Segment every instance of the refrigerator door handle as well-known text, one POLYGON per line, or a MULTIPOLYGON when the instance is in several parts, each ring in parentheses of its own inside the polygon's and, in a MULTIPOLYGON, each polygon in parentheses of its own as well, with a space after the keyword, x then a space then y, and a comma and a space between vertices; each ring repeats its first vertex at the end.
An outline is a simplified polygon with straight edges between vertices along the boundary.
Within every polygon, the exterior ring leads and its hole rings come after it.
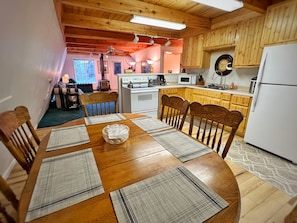
POLYGON ((253 97, 253 99, 251 107, 251 111, 254 112, 256 105, 259 93, 260 86, 262 83, 263 74, 265 69, 266 59, 267 61, 267 52, 265 52, 265 54, 263 56, 263 60, 261 64, 263 66, 260 66, 260 71, 259 69, 257 80, 255 89, 253 97))

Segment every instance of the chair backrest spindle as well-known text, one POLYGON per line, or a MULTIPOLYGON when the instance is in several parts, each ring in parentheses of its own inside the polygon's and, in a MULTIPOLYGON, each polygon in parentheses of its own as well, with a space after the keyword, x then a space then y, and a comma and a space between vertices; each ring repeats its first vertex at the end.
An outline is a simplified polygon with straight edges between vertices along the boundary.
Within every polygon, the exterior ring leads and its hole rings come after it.
POLYGON ((107 114, 116 113, 118 112, 117 103, 118 97, 118 93, 116 92, 94 92, 96 93, 87 94, 83 94, 79 96, 80 103, 84 111, 84 113, 86 117, 90 116, 107 114))
POLYGON ((162 96, 161 100, 162 107, 160 116, 160 120, 180 130, 182 130, 187 114, 189 107, 189 101, 182 98, 183 97, 175 96, 169 96, 165 94, 165 95, 162 96))
POLYGON ((243 119, 242 113, 238 111, 231 111, 223 107, 218 105, 210 104, 203 105, 197 102, 190 103, 190 114, 191 118, 190 120, 189 135, 196 138, 199 141, 203 143, 219 153, 222 146, 226 140, 226 143, 221 154, 223 158, 225 158, 229 150, 234 137, 237 130, 239 126, 243 119))
POLYGON ((0 139, 19 163, 25 171, 26 170, 28 174, 34 161, 35 156, 39 145, 40 144, 40 140, 30 120, 31 120, 28 109, 23 106, 18 106, 13 110, 7 111, 0 114, 0 139))

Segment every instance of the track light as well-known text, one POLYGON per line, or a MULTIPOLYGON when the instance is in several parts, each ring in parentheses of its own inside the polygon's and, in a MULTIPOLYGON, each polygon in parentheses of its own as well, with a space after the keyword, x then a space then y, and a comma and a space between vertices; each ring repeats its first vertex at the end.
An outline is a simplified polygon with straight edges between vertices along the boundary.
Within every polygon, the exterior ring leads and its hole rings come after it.
POLYGON ((171 42, 168 38, 167 41, 165 44, 166 47, 170 46, 171 42))
POLYGON ((138 34, 134 34, 135 36, 133 40, 133 43, 138 43, 139 39, 140 38, 136 35, 138 34))
POLYGON ((149 43, 152 45, 154 44, 154 40, 152 36, 149 43))

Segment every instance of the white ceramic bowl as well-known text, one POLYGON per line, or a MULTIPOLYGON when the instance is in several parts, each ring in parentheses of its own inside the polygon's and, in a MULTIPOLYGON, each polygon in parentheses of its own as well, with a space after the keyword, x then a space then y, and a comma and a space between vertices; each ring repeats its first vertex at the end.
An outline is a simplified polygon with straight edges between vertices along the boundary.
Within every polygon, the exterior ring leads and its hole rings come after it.
POLYGON ((121 124, 115 124, 111 125, 108 125, 102 129, 102 132, 104 140, 108 143, 113 144, 120 144, 124 142, 128 139, 129 135, 129 127, 125 125, 121 124))

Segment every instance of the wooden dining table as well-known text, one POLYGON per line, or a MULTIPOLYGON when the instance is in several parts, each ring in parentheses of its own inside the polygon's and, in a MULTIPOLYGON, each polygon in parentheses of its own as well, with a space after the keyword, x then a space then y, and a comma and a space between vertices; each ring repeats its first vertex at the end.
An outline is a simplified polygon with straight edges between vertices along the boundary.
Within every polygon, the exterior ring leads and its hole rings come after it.
MULTIPOLYGON (((90 223, 101 222, 117 222, 117 218, 110 195, 111 192, 161 173, 176 167, 184 166, 207 186, 228 202, 228 206, 224 209, 210 218, 205 222, 238 222, 240 215, 240 194, 237 182, 232 172, 224 160, 214 151, 186 162, 182 162, 169 152, 145 131, 131 121, 133 118, 144 117, 140 114, 121 114, 127 119, 114 122, 86 125, 87 130, 90 140, 88 143, 51 151, 46 151, 50 133, 45 136, 42 140, 30 172, 19 201, 18 218, 18 222, 24 223, 32 195, 43 159, 84 149, 91 148, 95 158, 96 163, 102 182, 104 189, 104 193, 50 214, 44 216, 29 222, 86 222, 90 223), (130 129, 130 133, 127 141, 121 144, 110 144, 105 141, 102 135, 102 130, 106 125, 115 124, 115 123, 127 125, 130 129)), ((81 118, 62 125, 53 127, 56 128, 85 124, 85 119, 81 118)))

